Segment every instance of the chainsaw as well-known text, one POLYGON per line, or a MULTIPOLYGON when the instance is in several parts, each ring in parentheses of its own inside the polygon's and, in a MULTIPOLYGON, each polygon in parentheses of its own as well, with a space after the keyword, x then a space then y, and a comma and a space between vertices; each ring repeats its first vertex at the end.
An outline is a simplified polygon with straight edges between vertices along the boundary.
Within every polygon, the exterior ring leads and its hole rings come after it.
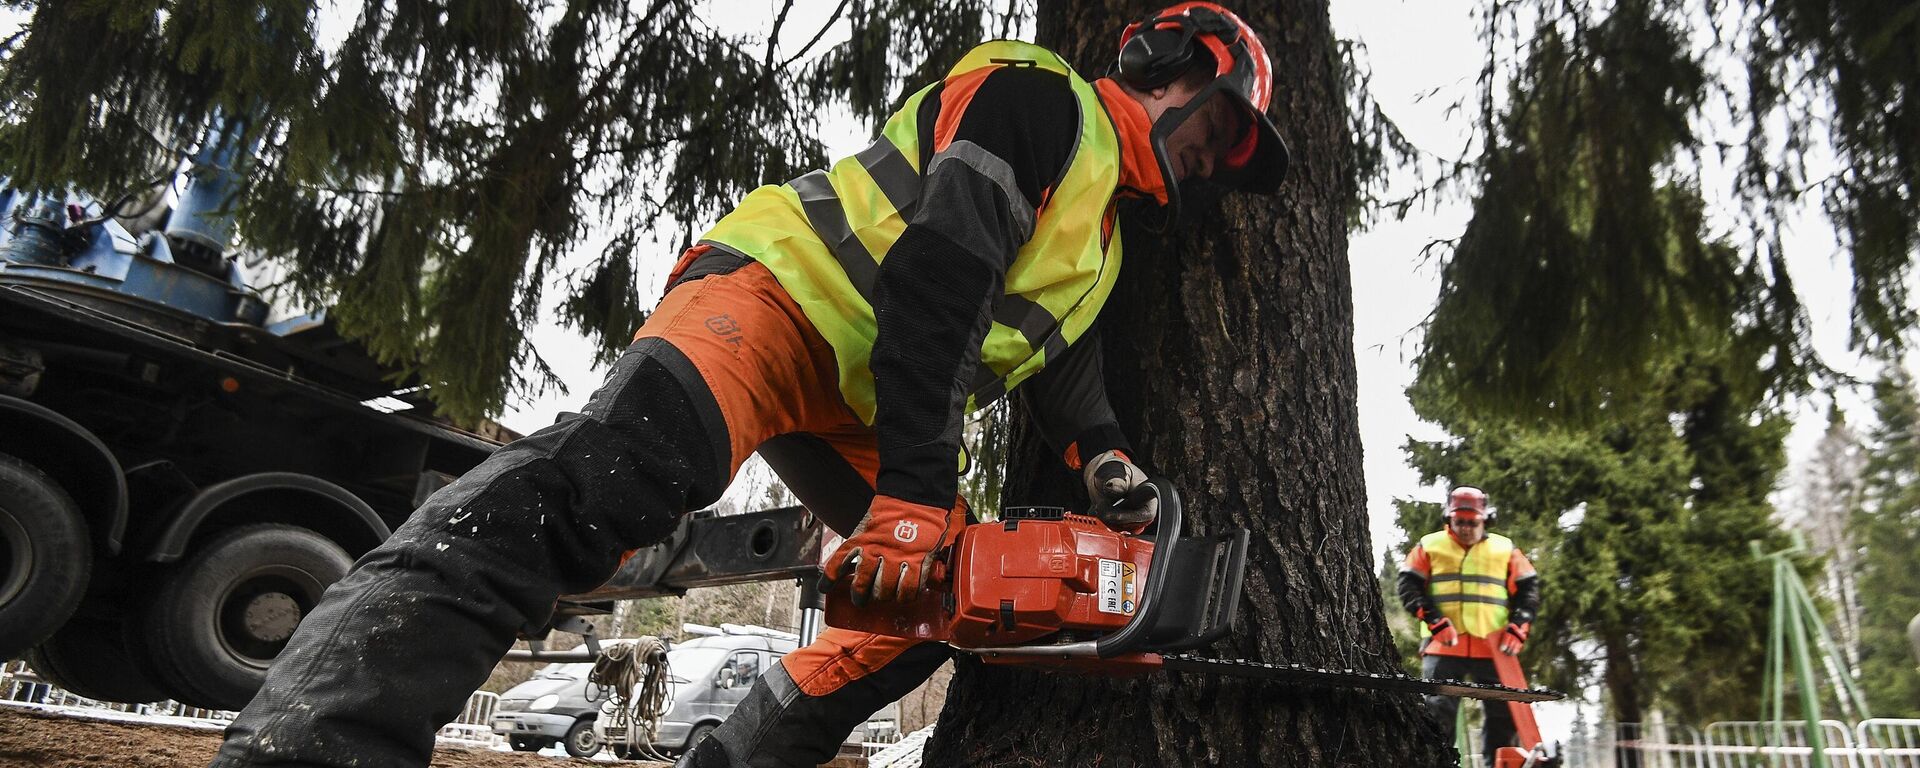
POLYGON ((1236 619, 1250 535, 1244 528, 1212 536, 1183 536, 1182 506, 1177 492, 1165 481, 1154 478, 1114 505, 1131 508, 1158 497, 1160 513, 1150 536, 1112 530, 1094 516, 1073 513, 1058 507, 1008 507, 1000 521, 967 526, 950 546, 936 555, 933 585, 912 602, 855 605, 844 590, 831 590, 826 599, 826 623, 835 627, 909 639, 947 643, 986 662, 1120 676, 1166 671, 1252 678, 1288 684, 1376 690, 1516 702, 1559 700, 1565 695, 1551 690, 1245 660, 1211 658, 1190 653, 1226 636, 1236 619))

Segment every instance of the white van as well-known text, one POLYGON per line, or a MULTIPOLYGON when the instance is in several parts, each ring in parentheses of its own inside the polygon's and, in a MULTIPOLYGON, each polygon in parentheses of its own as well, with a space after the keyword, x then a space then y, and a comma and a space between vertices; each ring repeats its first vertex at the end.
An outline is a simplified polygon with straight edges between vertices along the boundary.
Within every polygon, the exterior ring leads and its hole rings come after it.
MULTIPOLYGON (((672 644, 668 652, 669 680, 667 710, 650 742, 652 751, 674 757, 690 749, 730 715, 761 675, 782 657, 797 647, 798 635, 762 627, 725 624, 718 628, 687 624, 682 629, 694 638, 672 644)), ((898 741, 901 737, 898 703, 890 703, 847 736, 847 744, 898 741)), ((637 758, 643 756, 639 750, 628 747, 627 725, 611 725, 610 711, 602 711, 592 728, 600 743, 609 746, 617 757, 637 758)))
POLYGON ((564 662, 545 665, 530 679, 501 694, 490 724, 493 731, 505 737, 515 751, 536 751, 556 743, 562 744, 569 755, 587 757, 598 752, 601 744, 593 729, 594 720, 599 714, 601 702, 589 694, 588 676, 593 667, 593 662, 564 662))
MULTIPOLYGON (((653 751, 674 756, 692 747, 729 716, 759 678, 781 657, 797 648, 797 635, 767 628, 726 625, 718 629, 689 624, 685 629, 696 638, 672 644, 667 653, 669 676, 667 710, 650 741, 653 751)), ((600 743, 610 746, 616 756, 637 757, 638 751, 626 746, 630 738, 627 725, 610 725, 607 711, 592 725, 600 743)))

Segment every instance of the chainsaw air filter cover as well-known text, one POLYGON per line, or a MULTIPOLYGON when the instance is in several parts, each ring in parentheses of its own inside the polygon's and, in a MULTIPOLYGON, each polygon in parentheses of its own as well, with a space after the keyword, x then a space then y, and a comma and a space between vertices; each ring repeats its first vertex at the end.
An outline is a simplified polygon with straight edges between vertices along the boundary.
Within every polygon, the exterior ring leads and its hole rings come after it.
POLYGON ((1068 513, 970 526, 958 545, 954 572, 961 577, 953 586, 953 603, 948 618, 948 640, 959 647, 1007 646, 1029 642, 1062 630, 1107 634, 1125 626, 1139 606, 1154 548, 1152 541, 1109 529, 1096 518, 1068 513))

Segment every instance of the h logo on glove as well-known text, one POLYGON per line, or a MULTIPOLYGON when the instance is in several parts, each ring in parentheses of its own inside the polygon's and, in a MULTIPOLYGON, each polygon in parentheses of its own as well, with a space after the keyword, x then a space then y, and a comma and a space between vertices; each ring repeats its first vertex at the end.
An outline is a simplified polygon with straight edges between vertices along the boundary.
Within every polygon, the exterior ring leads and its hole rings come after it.
POLYGON ((862 606, 871 600, 883 602, 913 602, 932 583, 938 571, 934 566, 943 548, 952 545, 966 525, 966 506, 959 498, 951 508, 934 507, 876 494, 866 516, 824 564, 821 592, 829 591, 844 583, 854 606, 862 606))

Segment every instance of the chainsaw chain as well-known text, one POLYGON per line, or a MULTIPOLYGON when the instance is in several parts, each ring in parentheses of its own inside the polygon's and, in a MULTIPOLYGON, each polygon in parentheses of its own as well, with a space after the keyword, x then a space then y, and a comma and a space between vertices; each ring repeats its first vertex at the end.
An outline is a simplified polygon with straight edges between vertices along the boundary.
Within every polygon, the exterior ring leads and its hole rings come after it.
POLYGON ((1519 689, 1500 685, 1450 680, 1434 680, 1409 677, 1403 674, 1378 674, 1346 669, 1325 669, 1290 663, 1277 664, 1239 659, 1218 659, 1186 654, 1162 654, 1163 668, 1170 671, 1191 672, 1328 687, 1365 689, 1517 702, 1553 701, 1565 698, 1565 694, 1546 688, 1519 689))

